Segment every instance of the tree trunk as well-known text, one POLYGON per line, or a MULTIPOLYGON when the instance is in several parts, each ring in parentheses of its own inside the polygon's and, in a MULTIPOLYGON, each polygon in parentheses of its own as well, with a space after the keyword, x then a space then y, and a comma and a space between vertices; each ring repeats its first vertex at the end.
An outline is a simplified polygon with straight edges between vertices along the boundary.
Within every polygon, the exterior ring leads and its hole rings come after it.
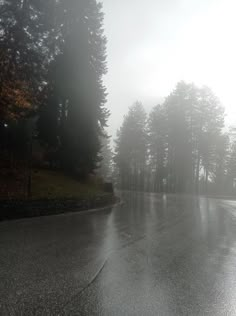
POLYGON ((208 168, 207 166, 205 173, 206 174, 205 177, 205 194, 208 194, 208 181, 209 173, 208 168))
POLYGON ((195 191, 198 196, 199 193, 199 181, 200 165, 200 154, 198 150, 197 165, 196 171, 195 186, 195 191))

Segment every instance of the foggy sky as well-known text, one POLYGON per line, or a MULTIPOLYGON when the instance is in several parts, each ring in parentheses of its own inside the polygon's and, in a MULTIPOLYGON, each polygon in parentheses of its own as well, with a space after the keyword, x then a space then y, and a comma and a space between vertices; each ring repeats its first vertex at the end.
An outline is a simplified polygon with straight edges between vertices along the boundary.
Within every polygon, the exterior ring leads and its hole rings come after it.
POLYGON ((112 114, 109 121, 109 133, 115 136, 117 128, 122 124, 123 115, 127 113, 128 107, 137 100, 141 101, 147 110, 162 101, 173 89, 178 81, 183 80, 201 85, 208 85, 220 99, 225 107, 228 115, 226 119, 229 124, 236 123, 236 111, 234 91, 235 87, 236 61, 236 53, 235 36, 236 22, 234 17, 236 7, 235 0, 102 0, 105 17, 105 31, 108 41, 108 66, 109 70, 105 80, 109 95, 107 105, 112 114))

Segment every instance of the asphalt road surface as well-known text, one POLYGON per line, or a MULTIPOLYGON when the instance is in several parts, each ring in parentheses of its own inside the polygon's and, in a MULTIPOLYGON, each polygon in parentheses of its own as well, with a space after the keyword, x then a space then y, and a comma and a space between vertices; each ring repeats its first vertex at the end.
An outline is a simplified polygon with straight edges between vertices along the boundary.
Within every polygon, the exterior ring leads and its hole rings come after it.
POLYGON ((0 223, 0 315, 44 315, 102 315, 121 316, 142 315, 236 315, 236 202, 216 199, 196 198, 187 196, 123 193, 122 198, 124 203, 113 208, 96 212, 80 213, 5 222, 0 223))

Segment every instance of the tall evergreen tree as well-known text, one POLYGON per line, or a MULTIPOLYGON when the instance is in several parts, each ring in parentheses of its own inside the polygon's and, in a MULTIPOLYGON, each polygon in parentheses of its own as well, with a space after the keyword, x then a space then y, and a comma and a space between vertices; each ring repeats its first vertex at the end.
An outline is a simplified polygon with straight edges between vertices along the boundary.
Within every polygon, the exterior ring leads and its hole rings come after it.
POLYGON ((227 161, 226 166, 226 186, 229 193, 230 194, 235 194, 236 192, 236 131, 235 133, 236 129, 234 128, 230 128, 229 135, 229 145, 227 161))
POLYGON ((215 157, 217 140, 220 138, 222 130, 224 126, 224 110, 221 105, 219 100, 208 87, 204 87, 200 90, 199 101, 199 110, 200 114, 199 131, 199 148, 198 148, 205 177, 205 191, 207 191, 209 177, 213 170, 214 166, 215 157))
POLYGON ((193 114, 195 102, 195 94, 193 93, 194 87, 193 85, 189 85, 183 82, 177 84, 176 88, 166 99, 164 106, 166 107, 167 115, 168 143, 168 163, 167 161, 168 176, 167 180, 168 184, 168 190, 172 192, 184 192, 187 190, 191 190, 193 179, 193 150, 192 146, 193 136, 193 114))
POLYGON ((111 181, 113 170, 112 171, 113 159, 113 155, 111 147, 111 138, 108 136, 106 135, 101 137, 101 142, 100 161, 97 172, 104 180, 109 181, 111 181))
POLYGON ((228 134, 223 134, 219 136, 217 134, 214 157, 213 164, 214 162, 213 171, 213 181, 215 185, 215 193, 219 194, 226 193, 227 193, 227 181, 226 179, 228 162, 229 160, 229 138, 228 134))
POLYGON ((159 105, 154 107, 149 116, 148 125, 148 145, 149 143, 148 149, 149 159, 148 157, 149 169, 148 175, 149 177, 149 190, 152 190, 156 192, 164 191, 164 180, 166 177, 167 150, 167 115, 166 110, 163 106, 159 105))
POLYGON ((121 188, 125 189, 144 190, 145 182, 146 156, 147 158, 147 145, 146 122, 146 115, 142 105, 140 102, 136 102, 134 105, 129 108, 129 112, 125 117, 121 128, 118 133, 116 142, 115 155, 114 159, 118 171, 120 183, 121 188))
POLYGON ((85 1, 83 0, 76 1, 74 0, 66 1, 61 0, 60 4, 61 10, 64 14, 59 15, 61 19, 61 32, 63 39, 63 44, 60 51, 52 65, 50 73, 50 80, 48 90, 48 97, 47 104, 42 112, 39 126, 40 134, 43 140, 50 144, 54 142, 54 146, 58 148, 58 157, 64 169, 75 172, 81 176, 84 176, 95 169, 98 161, 98 155, 100 148, 100 143, 99 139, 102 134, 108 116, 108 112, 104 107, 106 100, 106 93, 102 81, 103 76, 106 72, 106 57, 105 53, 106 43, 106 39, 103 33, 103 19, 102 6, 94 0, 85 1), (50 122, 54 131, 49 131, 48 122, 50 122))

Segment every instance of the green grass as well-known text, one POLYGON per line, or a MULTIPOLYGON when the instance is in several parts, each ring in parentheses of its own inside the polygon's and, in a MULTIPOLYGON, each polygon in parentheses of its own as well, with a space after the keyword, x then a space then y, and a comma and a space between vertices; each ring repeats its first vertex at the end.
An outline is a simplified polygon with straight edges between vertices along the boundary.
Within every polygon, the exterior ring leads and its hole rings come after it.
POLYGON ((85 183, 81 183, 75 179, 72 178, 62 173, 56 171, 40 170, 32 170, 32 189, 31 191, 32 195, 32 199, 37 199, 46 198, 50 199, 59 198, 89 198, 91 197, 105 194, 102 189, 102 185, 94 181, 90 181, 85 183))

